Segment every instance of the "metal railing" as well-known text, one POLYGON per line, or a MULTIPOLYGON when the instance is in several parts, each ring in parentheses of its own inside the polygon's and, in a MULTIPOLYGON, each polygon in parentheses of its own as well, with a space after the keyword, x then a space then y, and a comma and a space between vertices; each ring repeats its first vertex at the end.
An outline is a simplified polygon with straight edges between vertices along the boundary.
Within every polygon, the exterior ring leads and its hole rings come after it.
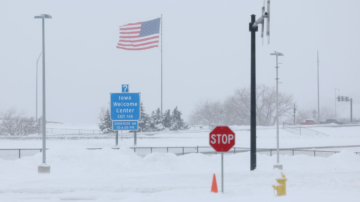
MULTIPOLYGON (((163 153, 173 153, 177 155, 182 155, 194 153, 199 153, 211 155, 215 155, 220 153, 214 151, 213 147, 197 146, 195 147, 128 147, 131 149, 137 154, 142 156, 156 152, 163 153)), ((279 152, 280 155, 288 155, 292 156, 297 155, 302 155, 327 157, 340 152, 341 151, 330 151, 310 149, 299 149, 296 148, 292 149, 280 149, 279 152)), ((261 154, 270 155, 268 156, 276 155, 277 149, 257 149, 257 153, 261 154)), ((241 147, 234 147, 228 152, 225 154, 234 154, 238 153, 249 152, 249 149, 241 147)), ((89 150, 99 150, 103 148, 86 148, 89 150)), ((355 154, 360 155, 360 152, 355 152, 355 154)), ((121 149, 117 147, 111 149, 121 149)))
POLYGON ((103 134, 101 130, 82 129, 71 129, 53 128, 46 128, 46 130, 47 134, 51 134, 68 135, 80 135, 87 134, 85 135, 98 134, 103 134))
POLYGON ((283 129, 284 129, 292 133, 300 135, 314 135, 319 136, 317 135, 330 136, 326 134, 315 130, 314 129, 310 129, 306 127, 304 127, 297 125, 291 125, 287 123, 283 122, 283 129))
MULTIPOLYGON (((19 158, 26 156, 32 156, 40 152, 42 152, 42 148, 20 148, 18 149, 0 149, 0 158, 7 159, 15 159, 19 158)), ((49 148, 45 149, 48 150, 48 149, 49 148)))

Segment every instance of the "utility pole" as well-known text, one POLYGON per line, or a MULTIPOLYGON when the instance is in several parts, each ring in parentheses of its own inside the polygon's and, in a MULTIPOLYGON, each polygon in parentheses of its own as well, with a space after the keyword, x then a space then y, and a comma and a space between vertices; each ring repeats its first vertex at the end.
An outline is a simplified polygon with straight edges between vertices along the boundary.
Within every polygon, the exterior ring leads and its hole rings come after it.
POLYGON ((250 112, 251 112, 250 122, 251 127, 250 131, 251 135, 250 146, 251 144, 250 153, 251 168, 249 169, 254 170, 256 167, 256 53, 255 49, 256 47, 255 34, 259 28, 255 27, 255 28, 251 25, 256 22, 255 21, 255 15, 251 15, 250 31, 251 33, 251 99, 251 108, 250 112))
POLYGON ((250 122, 250 170, 255 170, 256 166, 256 48, 256 42, 255 37, 258 30, 258 25, 261 24, 262 26, 262 30, 261 37, 263 37, 265 19, 267 19, 267 27, 266 34, 268 37, 268 44, 270 41, 270 0, 267 1, 268 9, 265 13, 265 0, 262 9, 262 14, 259 19, 255 21, 255 14, 251 15, 251 20, 249 24, 249 30, 251 33, 251 89, 250 100, 251 106, 250 113, 251 111, 250 122))

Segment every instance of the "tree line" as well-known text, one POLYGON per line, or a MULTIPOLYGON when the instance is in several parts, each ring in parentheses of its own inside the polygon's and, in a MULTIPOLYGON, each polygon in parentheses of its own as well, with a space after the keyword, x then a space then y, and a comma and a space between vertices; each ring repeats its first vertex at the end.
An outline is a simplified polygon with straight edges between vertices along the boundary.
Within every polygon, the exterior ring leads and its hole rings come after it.
MULTIPOLYGON (((216 125, 250 125, 250 88, 241 88, 234 91, 233 95, 226 98, 223 102, 207 100, 199 102, 195 107, 190 117, 190 123, 193 125, 207 125, 211 126, 216 125)), ((276 120, 276 89, 268 87, 264 85, 257 85, 256 90, 256 119, 257 125, 265 126, 274 125, 276 120)), ((293 107, 293 95, 279 92, 278 98, 279 108, 279 116, 284 117, 288 115, 293 107)))
MULTIPOLYGON (((147 114, 143 105, 141 102, 141 119, 138 123, 138 131, 143 132, 166 131, 166 130, 171 131, 181 130, 185 130, 189 128, 188 124, 183 120, 182 116, 182 112, 176 107, 172 110, 169 109, 162 113, 159 107, 157 110, 151 112, 151 114, 147 114)), ((99 125, 100 130, 104 133, 113 133, 112 126, 112 122, 110 118, 110 110, 102 108, 99 117, 100 122, 99 125)))
POLYGON ((0 114, 1 115, 0 126, 0 135, 19 136, 25 136, 30 134, 34 134, 40 132, 39 124, 34 117, 27 117, 26 118, 25 113, 16 111, 15 109, 10 109, 5 112, 0 114))

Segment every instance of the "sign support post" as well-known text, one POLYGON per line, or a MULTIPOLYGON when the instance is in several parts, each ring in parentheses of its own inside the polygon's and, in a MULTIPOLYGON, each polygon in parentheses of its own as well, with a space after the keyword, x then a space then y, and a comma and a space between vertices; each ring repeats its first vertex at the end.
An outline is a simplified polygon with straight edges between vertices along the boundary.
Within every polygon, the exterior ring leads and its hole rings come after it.
POLYGON ((118 131, 116 131, 116 146, 118 146, 118 131))
POLYGON ((210 132, 209 141, 210 146, 212 146, 216 152, 220 152, 221 154, 221 188, 223 194, 224 192, 224 153, 229 151, 235 144, 235 134, 229 127, 225 126, 217 126, 214 130, 210 132))
POLYGON ((221 181, 222 193, 224 193, 224 153, 221 153, 221 181))
MULTIPOLYGON (((136 146, 137 140, 136 132, 138 129, 138 123, 141 119, 141 108, 140 93, 129 93, 129 84, 122 84, 122 93, 110 93, 110 118, 112 121, 112 130, 116 131, 116 145, 118 145, 118 135, 119 137, 118 130, 127 130, 134 133, 134 146, 136 146)), ((121 141, 122 139, 122 133, 121 135, 121 141)))

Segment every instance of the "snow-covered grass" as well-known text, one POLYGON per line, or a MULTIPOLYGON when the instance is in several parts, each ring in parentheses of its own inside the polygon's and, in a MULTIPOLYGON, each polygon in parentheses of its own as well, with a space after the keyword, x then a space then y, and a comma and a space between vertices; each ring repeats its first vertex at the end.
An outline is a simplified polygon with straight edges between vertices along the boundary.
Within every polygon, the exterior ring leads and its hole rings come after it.
MULTIPOLYGON (((301 155, 290 156, 280 155, 280 161, 284 166, 283 172, 288 179, 287 184, 287 196, 281 197, 274 197, 272 185, 276 183, 275 179, 279 174, 279 170, 273 170, 273 166, 276 162, 276 156, 257 154, 257 167, 256 171, 250 171, 250 161, 248 152, 234 155, 225 155, 225 194, 219 194, 210 193, 212 175, 216 173, 219 190, 221 189, 220 166, 220 155, 191 154, 179 156, 169 153, 153 153, 142 157, 134 154, 133 150, 127 148, 133 144, 133 139, 127 138, 119 142, 121 150, 113 150, 115 139, 61 140, 51 139, 47 141, 47 164, 51 166, 51 174, 37 174, 37 167, 41 162, 41 153, 15 160, 0 160, 0 201, 48 201, 75 200, 84 201, 88 200, 103 201, 148 201, 152 202, 187 201, 304 201, 358 201, 360 197, 360 156, 353 153, 358 148, 344 149, 339 153, 326 158, 301 155), (92 147, 101 147, 103 150, 86 150, 92 147)), ((336 128, 321 127, 313 128, 330 136, 299 136, 284 130, 280 131, 280 147, 333 146, 360 144, 360 127, 336 128)), ((143 135, 138 141, 138 146, 208 146, 208 132, 204 131, 190 132, 184 133, 165 133, 148 136, 143 135)), ((262 127, 257 132, 257 144, 259 148, 276 148, 275 127, 262 127)), ((8 140, 2 139, 0 143, 0 148, 41 148, 41 140, 8 140)), ((236 147, 250 147, 250 134, 246 127, 234 128, 236 135, 236 147)))
POLYGON ((51 199, 95 199, 99 201, 110 201, 114 200, 129 201, 207 201, 273 201, 277 200, 294 201, 317 201, 327 199, 327 201, 337 201, 343 197, 347 198, 347 201, 356 201, 360 195, 360 157, 351 152, 345 151, 327 158, 302 156, 282 156, 281 160, 284 167, 284 173, 288 179, 287 196, 280 198, 274 197, 272 186, 275 182, 275 178, 279 175, 279 171, 272 168, 277 158, 263 155, 257 155, 258 165, 256 171, 249 171, 249 153, 230 155, 225 155, 225 195, 210 193, 212 175, 216 173, 219 189, 220 187, 220 155, 209 156, 201 154, 191 154, 183 156, 175 156, 174 154, 154 153, 141 158, 128 149, 113 150, 109 148, 91 151, 67 145, 66 149, 53 149, 48 151, 48 162, 51 166, 51 174, 38 174, 36 169, 41 159, 41 154, 12 161, 0 160, 1 169, 0 199, 6 201, 23 201, 28 198, 37 201, 51 199))

